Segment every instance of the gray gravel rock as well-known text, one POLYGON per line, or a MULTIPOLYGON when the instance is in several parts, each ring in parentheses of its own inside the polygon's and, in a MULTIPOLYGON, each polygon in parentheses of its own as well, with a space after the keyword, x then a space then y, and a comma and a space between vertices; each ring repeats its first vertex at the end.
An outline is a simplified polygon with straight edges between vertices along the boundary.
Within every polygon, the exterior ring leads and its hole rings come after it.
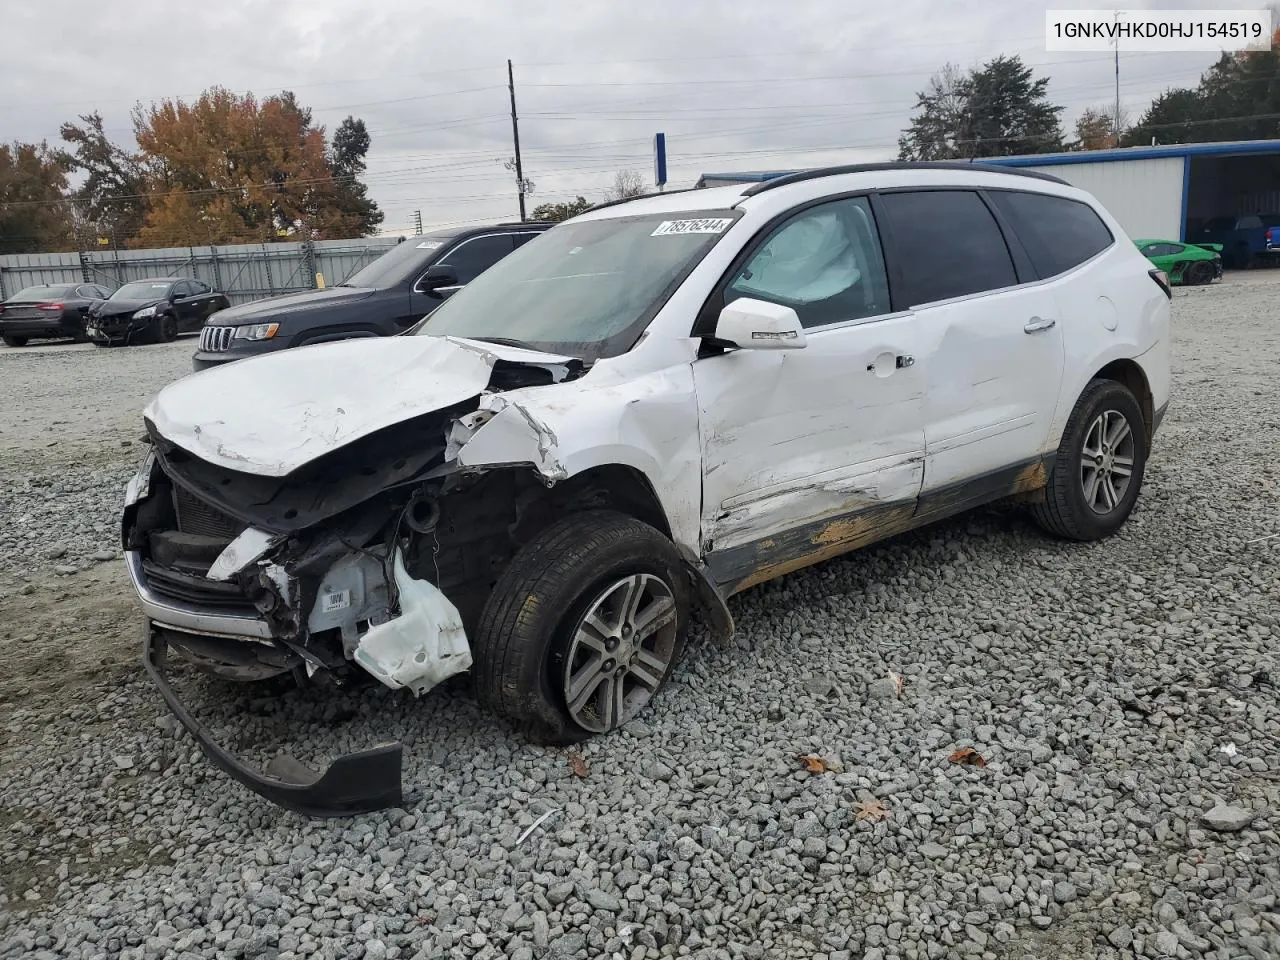
POLYGON ((1201 822, 1211 829, 1220 832, 1236 832, 1244 829, 1252 824, 1259 816, 1260 812, 1246 808, 1232 805, 1219 804, 1200 816, 1201 822))

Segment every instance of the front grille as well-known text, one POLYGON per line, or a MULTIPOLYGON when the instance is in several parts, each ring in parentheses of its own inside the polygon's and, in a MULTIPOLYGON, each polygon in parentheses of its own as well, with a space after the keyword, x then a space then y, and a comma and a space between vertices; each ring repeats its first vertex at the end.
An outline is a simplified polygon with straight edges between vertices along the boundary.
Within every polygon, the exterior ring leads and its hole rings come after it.
POLYGON ((202 328, 200 336, 200 350, 207 352, 226 352, 230 347, 236 327, 224 326, 207 326, 202 328))
POLYGON ((237 584, 209 580, 202 577, 187 574, 143 560, 143 575, 151 592, 166 599, 224 613, 257 615, 256 609, 237 584))
POLYGON ((197 498, 185 489, 174 485, 174 503, 179 532, 232 540, 244 530, 246 525, 197 498))

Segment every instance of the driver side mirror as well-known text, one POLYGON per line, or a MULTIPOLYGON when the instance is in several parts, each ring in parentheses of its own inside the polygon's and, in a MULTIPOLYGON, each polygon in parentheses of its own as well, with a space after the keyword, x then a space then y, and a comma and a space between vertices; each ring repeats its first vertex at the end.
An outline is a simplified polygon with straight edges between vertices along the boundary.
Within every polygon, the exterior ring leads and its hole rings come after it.
POLYGON ((797 313, 793 308, 751 298, 739 298, 725 306, 719 314, 714 335, 715 339, 741 349, 756 350, 798 349, 806 346, 806 337, 797 313))
POLYGON ((425 290, 431 290, 458 285, 457 271, 453 266, 445 264, 435 264, 428 267, 421 282, 421 287, 425 290))

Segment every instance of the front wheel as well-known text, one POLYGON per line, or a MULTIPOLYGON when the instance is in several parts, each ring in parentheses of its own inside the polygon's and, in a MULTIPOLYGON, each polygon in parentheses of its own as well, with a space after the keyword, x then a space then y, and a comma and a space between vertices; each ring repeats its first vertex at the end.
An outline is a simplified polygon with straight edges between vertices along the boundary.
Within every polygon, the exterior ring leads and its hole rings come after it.
POLYGON ((680 557, 669 539, 647 524, 613 511, 590 511, 569 516, 546 529, 518 551, 495 585, 483 611, 475 637, 473 677, 480 703, 531 731, 538 740, 568 744, 618 727, 640 714, 669 675, 683 649, 690 611, 690 596, 680 557))
POLYGON ((8 346, 17 348, 27 345, 29 338, 25 336, 5 335, 2 338, 4 343, 8 346))
POLYGON ((1127 387, 1115 381, 1096 379, 1089 382, 1067 422, 1048 483, 1045 502, 1036 505, 1033 512, 1039 524, 1049 532, 1068 539, 1087 541, 1102 539, 1118 530, 1133 509, 1143 480, 1147 450, 1147 430, 1138 401, 1127 387))
POLYGON ((160 314, 151 323, 152 338, 157 342, 171 342, 177 339, 178 333, 178 327, 177 318, 171 314, 160 314))

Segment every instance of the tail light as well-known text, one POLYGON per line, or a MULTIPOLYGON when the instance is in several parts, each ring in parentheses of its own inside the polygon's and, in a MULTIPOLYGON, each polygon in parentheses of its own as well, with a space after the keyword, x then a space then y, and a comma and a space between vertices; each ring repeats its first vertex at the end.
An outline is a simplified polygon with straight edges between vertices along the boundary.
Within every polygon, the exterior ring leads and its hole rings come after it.
POLYGON ((1172 300, 1172 294, 1171 285, 1167 274, 1162 270, 1156 269, 1152 269, 1148 271, 1151 277, 1161 288, 1168 299, 1172 300))
POLYGON ((65 306, 63 302, 49 302, 38 305, 38 309, 43 311, 56 312, 61 312, 65 306))
POLYGON ((1270 245, 1274 242, 1274 237, 1272 229, 1268 229, 1265 234, 1266 243, 1270 245))

